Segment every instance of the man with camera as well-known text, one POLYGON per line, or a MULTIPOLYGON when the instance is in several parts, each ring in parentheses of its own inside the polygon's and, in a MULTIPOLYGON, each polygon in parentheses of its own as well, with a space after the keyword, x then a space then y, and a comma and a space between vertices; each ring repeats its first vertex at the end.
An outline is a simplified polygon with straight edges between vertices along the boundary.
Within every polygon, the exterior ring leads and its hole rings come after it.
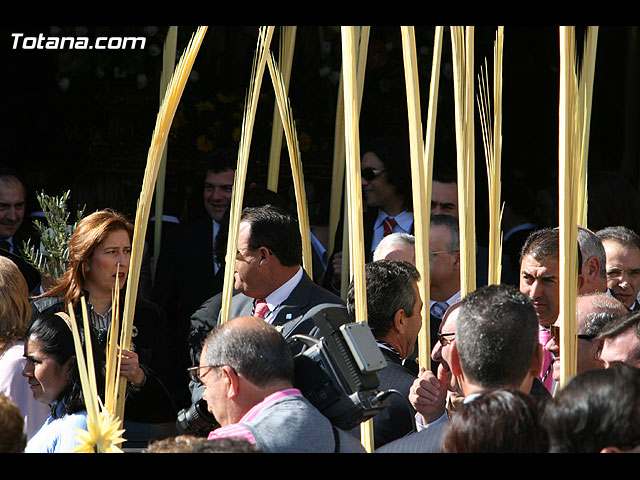
POLYGON ((214 328, 206 338, 199 365, 191 368, 192 375, 204 384, 203 398, 207 403, 209 411, 221 426, 209 433, 208 439, 240 437, 256 445, 265 453, 365 453, 364 448, 356 438, 333 426, 330 420, 326 417, 305 398, 300 390, 294 387, 294 360, 286 340, 276 328, 256 317, 246 316, 236 318, 214 328))

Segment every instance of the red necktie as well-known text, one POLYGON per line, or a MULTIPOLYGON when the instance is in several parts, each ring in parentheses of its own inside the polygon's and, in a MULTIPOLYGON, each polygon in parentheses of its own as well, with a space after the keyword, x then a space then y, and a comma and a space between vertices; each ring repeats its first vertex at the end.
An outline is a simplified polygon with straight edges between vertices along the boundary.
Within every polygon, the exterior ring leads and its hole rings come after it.
POLYGON ((386 236, 392 233, 393 229, 397 224, 397 223, 394 218, 388 217, 383 221, 384 232, 384 236, 386 236))
POLYGON ((268 305, 264 299, 260 299, 255 304, 253 316, 263 319, 264 319, 265 316, 269 311, 268 305))

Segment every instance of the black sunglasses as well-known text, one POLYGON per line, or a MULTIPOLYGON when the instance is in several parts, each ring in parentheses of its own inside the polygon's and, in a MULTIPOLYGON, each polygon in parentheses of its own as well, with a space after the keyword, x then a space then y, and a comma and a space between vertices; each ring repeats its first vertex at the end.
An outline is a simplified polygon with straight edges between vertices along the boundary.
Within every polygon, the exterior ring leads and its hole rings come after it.
MULTIPOLYGON (((554 341, 555 343, 559 345, 560 343, 560 327, 558 326, 552 325, 550 328, 551 337, 554 341)), ((582 339, 589 341, 593 339, 594 335, 581 334, 577 334, 577 338, 582 339)))
POLYGON ((385 171, 384 169, 375 169, 371 167, 366 167, 361 170, 361 175, 364 180, 370 181, 372 180, 385 171))

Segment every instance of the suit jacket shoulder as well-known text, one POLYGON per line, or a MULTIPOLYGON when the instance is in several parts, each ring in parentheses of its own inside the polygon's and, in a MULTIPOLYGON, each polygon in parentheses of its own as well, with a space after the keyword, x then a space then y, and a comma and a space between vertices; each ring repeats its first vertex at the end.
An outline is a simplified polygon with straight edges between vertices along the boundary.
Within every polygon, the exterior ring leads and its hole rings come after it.
POLYGON ((380 448, 375 450, 374 453, 440 453, 443 434, 448 424, 448 419, 443 419, 443 421, 438 422, 426 429, 418 432, 414 432, 387 444, 380 448))

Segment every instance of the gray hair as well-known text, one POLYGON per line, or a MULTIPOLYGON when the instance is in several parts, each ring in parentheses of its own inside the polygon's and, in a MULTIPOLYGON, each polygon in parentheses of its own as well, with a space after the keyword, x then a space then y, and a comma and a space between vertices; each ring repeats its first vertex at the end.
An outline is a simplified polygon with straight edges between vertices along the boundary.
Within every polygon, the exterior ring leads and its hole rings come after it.
POLYGON ((579 246, 582 253, 583 261, 583 267, 588 259, 595 257, 599 260, 600 264, 599 276, 601 279, 606 281, 606 253, 601 240, 595 233, 588 229, 580 226, 578 226, 578 234, 577 234, 579 246))
POLYGON ((598 335, 603 328, 618 317, 626 315, 627 311, 626 307, 618 300, 609 294, 601 292, 580 295, 579 298, 589 298, 592 307, 591 311, 582 315, 581 322, 583 326, 579 333, 594 337, 598 335))
POLYGON ((249 328, 235 327, 231 321, 213 328, 207 336, 204 348, 204 354, 208 365, 217 366, 228 365, 255 385, 264 386, 276 381, 285 380, 293 382, 294 378, 294 361, 290 348, 282 334, 273 326, 264 322, 257 322, 249 328))

